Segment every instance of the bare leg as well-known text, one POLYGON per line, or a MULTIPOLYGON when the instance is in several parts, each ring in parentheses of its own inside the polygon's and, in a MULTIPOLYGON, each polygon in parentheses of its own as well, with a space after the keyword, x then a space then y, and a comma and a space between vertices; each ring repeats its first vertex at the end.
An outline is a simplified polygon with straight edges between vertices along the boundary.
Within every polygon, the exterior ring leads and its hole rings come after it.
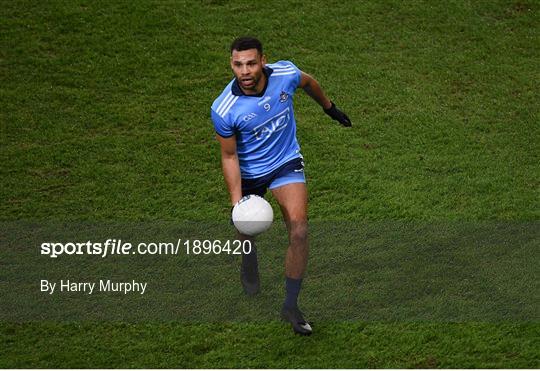
POLYGON ((298 307, 297 301, 307 264, 308 252, 307 196, 307 189, 305 183, 291 183, 275 189, 271 191, 280 205, 289 233, 289 244, 285 261, 286 285, 286 297, 281 312, 281 318, 291 324, 294 332, 303 335, 310 335, 312 332, 312 328, 305 320, 302 313, 298 307))
POLYGON ((279 203, 282 213, 286 223, 289 235, 289 244, 285 261, 285 273, 287 277, 295 279, 302 279, 306 269, 309 249, 308 244, 307 205, 307 188, 305 183, 291 183, 272 190, 273 195, 279 203))

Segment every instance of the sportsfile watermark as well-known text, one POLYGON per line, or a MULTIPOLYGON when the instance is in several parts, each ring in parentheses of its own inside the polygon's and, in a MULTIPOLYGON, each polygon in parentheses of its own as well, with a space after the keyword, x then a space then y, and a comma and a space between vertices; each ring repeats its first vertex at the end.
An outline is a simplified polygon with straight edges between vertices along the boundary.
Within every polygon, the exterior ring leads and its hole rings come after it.
POLYGON ((71 256, 74 255, 88 255, 97 256, 104 258, 108 256, 121 255, 176 255, 183 254, 190 255, 227 254, 234 255, 249 254, 252 250, 252 242, 249 240, 220 240, 178 239, 174 242, 142 242, 134 243, 120 239, 109 238, 103 242, 97 242, 89 240, 85 242, 43 242, 40 246, 40 254, 52 258, 56 258, 63 255, 71 256))
MULTIPOLYGON (((284 297, 284 268, 289 242, 286 225, 275 221, 270 229, 252 240, 239 240, 233 226, 227 223, 196 222, 106 223, 0 222, 0 321, 156 321, 275 321, 284 297), (254 297, 245 297, 240 281, 241 254, 252 249, 257 252, 261 292, 254 297)), ((537 281, 540 256, 540 222, 323 222, 309 222, 309 260, 299 299, 310 318, 318 320, 404 321, 540 321, 537 281)))

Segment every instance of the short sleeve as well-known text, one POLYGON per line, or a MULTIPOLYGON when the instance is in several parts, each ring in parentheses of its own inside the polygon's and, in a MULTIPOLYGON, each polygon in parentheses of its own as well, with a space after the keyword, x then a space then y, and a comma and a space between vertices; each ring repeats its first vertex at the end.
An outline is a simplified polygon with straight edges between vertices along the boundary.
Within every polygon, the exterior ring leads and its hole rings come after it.
POLYGON ((291 87, 293 90, 297 89, 300 84, 301 80, 301 72, 299 68, 291 62, 289 61, 286 62, 292 67, 296 74, 292 75, 291 87))
POLYGON ((226 138, 229 137, 233 136, 235 133, 234 128, 229 124, 225 122, 222 117, 215 113, 213 109, 211 111, 211 116, 214 126, 215 131, 221 136, 226 138))
POLYGON ((271 65, 270 66, 273 70, 272 76, 276 77, 281 76, 286 80, 286 85, 289 92, 293 93, 297 89, 300 84, 301 80, 301 70, 295 65, 291 61, 283 60, 278 62, 271 65))

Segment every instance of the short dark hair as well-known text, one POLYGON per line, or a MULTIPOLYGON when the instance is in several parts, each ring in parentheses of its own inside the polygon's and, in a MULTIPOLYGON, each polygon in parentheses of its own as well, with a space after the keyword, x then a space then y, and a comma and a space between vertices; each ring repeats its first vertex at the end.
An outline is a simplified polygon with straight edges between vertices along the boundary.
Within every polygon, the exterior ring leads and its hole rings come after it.
POLYGON ((263 53, 263 50, 262 43, 257 39, 253 37, 239 37, 232 42, 230 49, 231 55, 234 50, 240 51, 252 49, 257 49, 260 55, 264 54, 263 53))

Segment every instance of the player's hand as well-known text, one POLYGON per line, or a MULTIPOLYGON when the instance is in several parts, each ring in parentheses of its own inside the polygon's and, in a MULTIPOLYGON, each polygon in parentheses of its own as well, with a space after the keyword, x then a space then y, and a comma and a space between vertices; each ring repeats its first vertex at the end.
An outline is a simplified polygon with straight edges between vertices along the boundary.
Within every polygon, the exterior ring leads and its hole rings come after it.
POLYGON ((335 102, 331 102, 331 107, 327 109, 324 109, 324 112, 332 118, 332 119, 337 121, 342 125, 346 127, 350 127, 353 125, 352 124, 349 118, 345 113, 338 109, 334 103, 335 102))

